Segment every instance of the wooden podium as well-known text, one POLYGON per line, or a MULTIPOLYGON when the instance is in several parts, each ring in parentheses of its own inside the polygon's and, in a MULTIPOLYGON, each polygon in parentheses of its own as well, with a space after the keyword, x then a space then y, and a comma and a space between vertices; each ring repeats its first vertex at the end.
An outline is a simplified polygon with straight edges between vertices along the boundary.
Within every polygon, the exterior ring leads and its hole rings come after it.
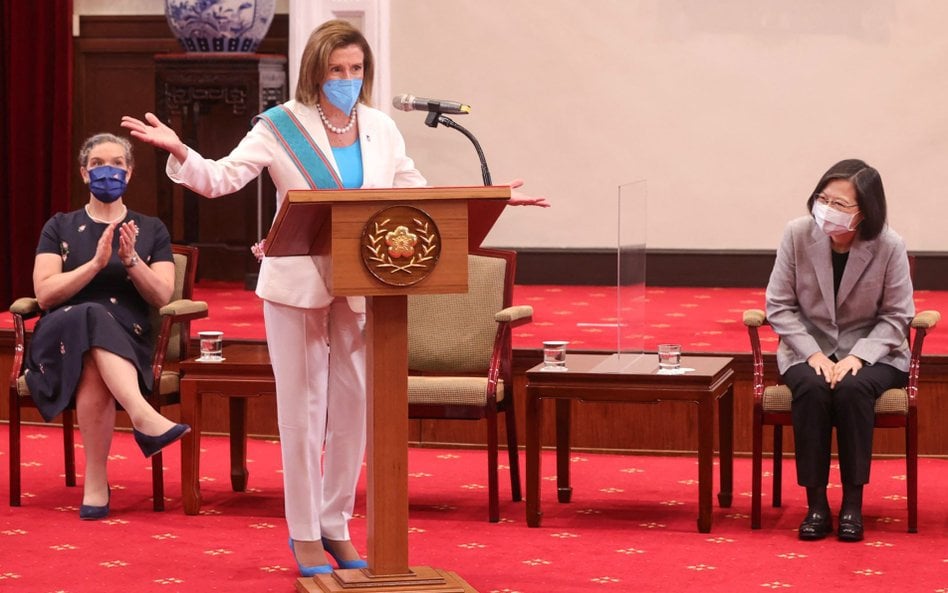
POLYGON ((332 266, 326 282, 334 296, 367 296, 367 511, 368 569, 338 570, 330 574, 298 579, 296 588, 300 593, 355 591, 370 593, 382 592, 465 593, 476 591, 454 572, 423 566, 408 566, 408 531, 407 296, 413 294, 466 293, 468 248, 478 246, 503 210, 511 190, 507 186, 351 190, 289 191, 266 239, 266 256, 318 256, 332 266))

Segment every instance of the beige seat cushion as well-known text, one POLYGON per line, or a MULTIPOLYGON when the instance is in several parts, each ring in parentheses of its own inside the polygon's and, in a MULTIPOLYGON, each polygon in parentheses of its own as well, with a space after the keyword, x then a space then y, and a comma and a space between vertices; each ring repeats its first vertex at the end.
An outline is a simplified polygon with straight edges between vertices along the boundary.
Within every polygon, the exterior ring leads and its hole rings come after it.
POLYGON ((160 380, 159 393, 163 395, 175 393, 179 393, 180 379, 180 373, 176 371, 163 371, 160 380))
MULTIPOLYGON (((460 405, 484 407, 486 402, 487 379, 476 377, 442 377, 419 376, 408 378, 408 400, 410 404, 460 405)), ((497 402, 503 401, 504 396, 503 381, 497 384, 497 402)))
POLYGON ((506 262, 501 258, 471 255, 468 260, 468 292, 456 294, 412 295, 408 297, 409 368, 414 371, 456 373, 461 374, 484 372, 485 378, 489 368, 497 331, 496 314, 504 309, 504 286, 506 262))
POLYGON ((26 397, 32 396, 31 395, 30 391, 25 379, 25 375, 21 375, 17 380, 17 390, 19 396, 26 397))
POLYGON ((906 389, 891 389, 886 391, 876 400, 875 411, 878 415, 882 413, 908 415, 908 397, 906 389))
MULTIPOLYGON (((875 402, 875 412, 879 414, 897 414, 906 415, 908 411, 908 397, 905 389, 891 389, 884 392, 875 402)), ((764 412, 789 412, 791 407, 792 393, 786 385, 778 385, 765 388, 762 400, 764 412)))
MULTIPOLYGON (((180 383, 180 374, 176 371, 163 371, 160 382, 160 394, 169 394, 178 392, 180 383)), ((31 395, 28 385, 25 379, 25 375, 21 375, 17 381, 17 393, 22 397, 30 397, 31 395)))

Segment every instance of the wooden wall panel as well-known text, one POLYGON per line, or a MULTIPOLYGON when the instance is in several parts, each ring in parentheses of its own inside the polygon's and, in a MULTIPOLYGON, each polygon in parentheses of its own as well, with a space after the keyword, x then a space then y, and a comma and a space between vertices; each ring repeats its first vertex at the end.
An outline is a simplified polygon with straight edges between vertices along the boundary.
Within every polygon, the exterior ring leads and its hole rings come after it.
MULTIPOLYGON (((142 117, 145 112, 156 112, 154 54, 182 52, 182 48, 171 32, 163 15, 144 15, 140 16, 84 16, 80 18, 79 35, 74 42, 75 55, 73 91, 74 99, 73 155, 77 155, 81 142, 92 134, 103 131, 129 136, 119 125, 121 116, 126 114, 142 117)), ((199 271, 206 277, 243 281, 248 270, 256 272, 256 263, 249 251, 249 246, 256 241, 256 207, 238 209, 226 199, 217 204, 207 203, 201 217, 202 228, 220 229, 239 236, 230 238, 238 247, 207 248, 202 254, 199 271)), ((129 207, 149 215, 158 215, 161 209, 157 201, 157 182, 164 179, 164 164, 168 154, 133 140, 136 162, 126 202, 129 207)), ((288 47, 288 15, 277 15, 259 49, 261 53, 286 54, 288 47)), ((88 192, 79 175, 77 164, 73 178, 71 202, 73 208, 81 207, 88 199, 88 192)), ((249 114, 245 122, 219 134, 231 148, 249 128, 249 114)), ((219 157, 226 153, 225 149, 214 149, 209 156, 219 157)), ((272 215, 273 205, 264 214, 272 215)))
MULTIPOLYGON (((166 25, 159 28, 151 17, 81 17, 80 34, 74 42, 74 101, 73 154, 76 159, 82 142, 94 133, 105 132, 128 136, 119 124, 121 116, 127 114, 141 116, 146 111, 154 111, 154 75, 153 54, 163 52, 176 51, 179 46, 166 25)), ((149 215, 157 215, 155 193, 157 174, 154 150, 134 141, 136 163, 125 202, 129 207, 149 215)), ((73 208, 79 208, 88 201, 88 191, 79 175, 77 160, 73 178, 71 202, 73 208)))
MULTIPOLYGON (((695 408, 687 404, 669 402, 658 404, 590 404, 573 402, 572 444, 575 450, 627 453, 692 454, 697 451, 697 416, 695 408)), ((923 366, 919 403, 919 451, 921 455, 948 456, 948 432, 940 429, 948 413, 948 357, 926 357, 923 366)), ((750 455, 751 447, 752 411, 753 402, 750 358, 744 354, 736 356, 734 448, 738 454, 750 455)), ((426 421, 419 421, 419 435, 417 444, 435 446, 484 446, 486 428, 483 423, 463 421, 426 421)), ((524 444, 525 410, 523 398, 526 382, 524 371, 542 360, 540 351, 518 351, 515 382, 519 442, 524 444)), ((902 430, 876 429, 874 455, 904 455, 904 439, 902 430)), ((554 446, 553 403, 546 402, 541 438, 544 447, 554 446)), ((791 455, 793 450, 792 428, 784 431, 784 450, 791 455)), ((770 429, 765 429, 765 452, 772 449, 766 442, 773 437, 770 429)))
MULTIPOLYGON (((672 402, 657 404, 589 404, 574 402, 572 445, 575 450, 622 453, 693 454, 697 451, 696 409, 691 405, 672 402)), ((948 432, 942 429, 948 414, 948 357, 937 356, 924 358, 919 401, 919 454, 927 456, 948 456, 948 432)), ((482 421, 438 420, 413 420, 410 424, 410 440, 415 446, 484 448, 486 441, 486 424, 482 421)), ((740 354, 736 359, 734 448, 738 455, 749 455, 751 448, 752 391, 750 356, 740 354)), ((276 409, 273 397, 261 397, 248 400, 248 433, 258 437, 277 438, 276 409)), ((532 350, 516 351, 515 382, 518 438, 522 447, 525 434, 525 370, 540 362, 542 353, 532 350)), ((204 431, 208 434, 227 434, 229 429, 227 401, 221 396, 207 396, 204 405, 204 431)), ((874 455, 895 456, 904 454, 903 431, 892 429, 876 429, 874 455)), ((8 377, 12 356, 12 331, 3 329, 0 333, 0 376, 8 377)), ((554 443, 553 404, 547 401, 541 439, 544 447, 552 447, 554 443)), ((792 429, 785 430, 784 450, 790 455, 793 450, 792 429)), ((0 405, 0 422, 8 419, 8 399, 4 396, 0 405)), ((43 422, 31 409, 24 418, 31 422, 43 422)), ((174 406, 166 409, 170 418, 177 419, 178 408, 174 406)), ((765 451, 771 451, 766 441, 771 438, 770 429, 765 429, 765 451)), ((119 426, 129 428, 127 418, 120 414, 119 426)), ((506 442, 501 421, 501 443, 506 442)))
MULTIPOLYGON (((650 286, 721 287, 766 287, 775 258, 774 250, 647 249, 646 284, 650 286)), ((517 251, 518 259, 516 283, 536 285, 616 285, 616 249, 571 249, 525 248, 513 246, 503 248, 517 251)), ((943 273, 948 265, 948 253, 910 251, 913 265, 913 285, 916 290, 948 290, 948 275, 943 273)))

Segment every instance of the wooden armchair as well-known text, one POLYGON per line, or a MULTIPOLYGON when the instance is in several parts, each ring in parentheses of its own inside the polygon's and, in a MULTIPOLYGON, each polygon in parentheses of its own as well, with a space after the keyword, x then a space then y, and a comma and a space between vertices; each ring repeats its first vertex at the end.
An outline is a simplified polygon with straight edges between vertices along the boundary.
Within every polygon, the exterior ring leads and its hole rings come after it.
MULTIPOLYGON (((761 521, 763 425, 773 425, 773 487, 772 506, 781 507, 783 426, 791 426, 791 391, 783 384, 765 385, 765 368, 758 328, 767 324, 765 311, 753 309, 744 312, 743 321, 748 330, 753 358, 753 392, 754 396, 752 446, 752 502, 751 527, 759 530, 761 521)), ((886 390, 875 402, 875 427, 903 428, 905 432, 906 482, 908 513, 908 533, 917 532, 917 408, 918 384, 922 347, 927 332, 934 329, 940 319, 939 311, 922 311, 915 316, 910 326, 914 332, 907 388, 886 390)), ((777 373, 775 364, 772 373, 777 373)))
MULTIPOLYGON (((208 316, 208 307, 204 301, 191 301, 196 274, 198 251, 195 247, 172 245, 175 268, 175 287, 171 302, 163 307, 152 310, 152 326, 155 332, 155 349, 152 362, 152 369, 155 388, 147 400, 157 409, 179 402, 179 374, 176 366, 177 362, 187 357, 190 338, 190 320, 208 316)), ((25 321, 43 315, 36 299, 29 297, 16 300, 9 309, 14 319, 15 349, 9 384, 9 434, 10 506, 21 506, 21 408, 35 406, 23 375, 23 359, 27 347, 25 321)), ((76 486, 74 438, 75 409, 71 406, 62 412, 65 472, 66 486, 76 486)), ((155 511, 164 511, 164 499, 162 453, 152 456, 153 488, 153 506, 155 511)))
POLYGON ((511 330, 532 320, 532 306, 512 306, 516 253, 479 249, 469 254, 469 291, 465 294, 408 296, 409 374, 408 394, 410 419, 486 419, 489 504, 489 521, 499 522, 498 465, 498 412, 504 412, 512 496, 513 501, 522 500, 513 392, 511 330))

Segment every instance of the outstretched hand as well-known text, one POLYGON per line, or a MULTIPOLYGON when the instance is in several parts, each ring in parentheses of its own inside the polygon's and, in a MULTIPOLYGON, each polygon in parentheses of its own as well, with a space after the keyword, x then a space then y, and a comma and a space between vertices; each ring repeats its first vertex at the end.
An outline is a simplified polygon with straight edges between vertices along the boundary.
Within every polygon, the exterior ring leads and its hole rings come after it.
POLYGON ((511 189, 511 197, 506 204, 516 206, 533 205, 546 208, 551 205, 545 197, 540 197, 530 196, 516 190, 524 185, 523 179, 517 179, 502 185, 509 185, 511 189))
POLYGON ((187 157, 188 149, 175 132, 152 113, 148 112, 144 115, 145 121, 127 115, 122 117, 120 125, 129 130, 132 137, 170 152, 179 162, 183 162, 187 157))

